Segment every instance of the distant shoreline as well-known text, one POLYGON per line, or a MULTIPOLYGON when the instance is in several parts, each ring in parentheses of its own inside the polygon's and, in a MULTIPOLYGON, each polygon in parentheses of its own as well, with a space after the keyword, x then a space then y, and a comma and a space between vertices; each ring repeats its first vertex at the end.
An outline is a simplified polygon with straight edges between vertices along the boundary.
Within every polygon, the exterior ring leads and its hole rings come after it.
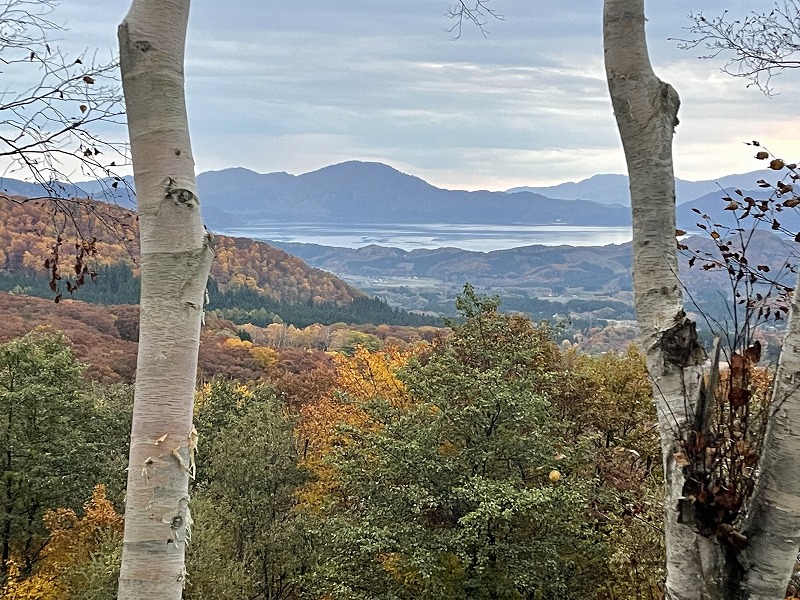
POLYGON ((265 242, 278 242, 282 244, 310 244, 334 248, 363 248, 371 245, 406 250, 456 248, 469 251, 486 252, 505 250, 533 245, 587 247, 602 246, 625 243, 631 241, 631 230, 629 226, 615 227, 560 225, 506 225, 453 223, 375 224, 336 225, 315 223, 276 223, 269 226, 262 224, 216 230, 220 234, 233 237, 243 237, 265 242))

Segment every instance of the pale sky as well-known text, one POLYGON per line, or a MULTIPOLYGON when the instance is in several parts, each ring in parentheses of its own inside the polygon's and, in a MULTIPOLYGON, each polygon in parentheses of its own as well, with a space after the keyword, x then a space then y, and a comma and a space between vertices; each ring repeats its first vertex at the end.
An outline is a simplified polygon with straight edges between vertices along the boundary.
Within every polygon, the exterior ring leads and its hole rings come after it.
MULTIPOLYGON (((489 0, 504 20, 487 22, 488 38, 468 26, 459 40, 450 39, 446 0, 225 0, 193 0, 187 51, 187 95, 197 172, 240 166, 260 172, 286 171, 295 175, 351 159, 383 162, 443 188, 500 190, 523 185, 543 185, 583 179, 596 173, 624 173, 624 161, 607 92, 602 61, 601 0, 489 0)), ((780 94, 772 99, 721 72, 724 60, 697 60, 701 50, 684 51, 667 38, 685 36, 690 9, 713 17, 724 11, 768 10, 773 3, 761 0, 649 0, 648 7, 650 51, 657 74, 676 88, 683 99, 675 144, 676 176, 694 181, 754 170, 761 167, 744 141, 757 139, 783 158, 796 160, 800 135, 800 114, 797 110, 800 71, 786 72, 773 83, 780 94)), ((127 9, 129 0, 63 0, 52 17, 70 28, 62 43, 109 51, 115 47, 116 28, 127 9)))

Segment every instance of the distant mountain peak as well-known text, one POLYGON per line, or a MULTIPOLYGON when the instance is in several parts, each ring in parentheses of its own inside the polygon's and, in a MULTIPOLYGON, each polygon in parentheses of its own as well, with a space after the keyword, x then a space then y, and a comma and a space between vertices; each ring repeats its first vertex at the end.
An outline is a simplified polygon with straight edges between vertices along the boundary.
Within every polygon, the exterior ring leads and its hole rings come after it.
MULTIPOLYGON (((590 200, 607 204, 619 204, 630 205, 627 175, 615 174, 598 174, 576 182, 572 181, 550 186, 528 187, 518 187, 509 189, 506 193, 533 192, 555 199, 570 200, 590 200)), ((691 181, 675 178, 677 203, 679 204, 729 188, 754 189, 758 179, 767 178, 775 174, 762 171, 756 171, 748 173, 730 175, 706 180, 691 181)))
POLYGON ((396 168, 388 164, 376 161, 349 160, 324 167, 300 176, 311 175, 317 173, 324 173, 343 172, 354 173, 362 177, 368 175, 401 176, 420 181, 425 181, 420 178, 403 172, 396 168))
MULTIPOLYGON (((260 174, 248 168, 236 167, 201 173, 197 179, 203 213, 210 227, 222 229, 279 223, 323 223, 341 226, 362 223, 464 223, 479 224, 624 226, 630 223, 630 211, 621 204, 630 204, 627 177, 620 174, 598 174, 577 182, 568 182, 554 186, 512 189, 514 193, 450 190, 439 188, 383 162, 366 160, 348 160, 299 175, 280 172, 260 174)), ((710 193, 712 202, 727 188, 752 189, 759 178, 768 178, 775 173, 754 172, 740 175, 732 175, 713 180, 691 182, 676 179, 676 192, 678 203, 697 200, 710 193)), ((30 185, 6 179, 1 182, 8 193, 31 196, 30 185)), ((95 192, 97 182, 80 184, 90 196, 119 200, 116 196, 110 198, 106 189, 95 192)), ((111 189, 124 200, 128 190, 111 189)))
POLYGON ((241 167, 226 167, 226 168, 210 170, 202 173, 203 174, 211 173, 216 174, 227 173, 225 174, 246 175, 259 175, 261 174, 249 168, 241 167))
POLYGON ((353 194, 359 190, 372 192, 381 189, 423 193, 428 190, 438 189, 418 177, 403 172, 390 165, 380 162, 352 160, 328 166, 297 176, 300 181, 312 182, 317 185, 323 185, 330 189, 349 189, 353 194))

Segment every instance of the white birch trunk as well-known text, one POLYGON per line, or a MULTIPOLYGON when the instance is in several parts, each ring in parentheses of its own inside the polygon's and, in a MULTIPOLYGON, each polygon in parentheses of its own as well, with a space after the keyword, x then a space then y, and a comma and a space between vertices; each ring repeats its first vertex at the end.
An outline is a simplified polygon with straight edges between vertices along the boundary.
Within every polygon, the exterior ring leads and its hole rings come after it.
POLYGON ((191 519, 188 507, 188 481, 196 443, 192 423, 197 358, 204 292, 214 253, 200 217, 184 98, 183 57, 190 0, 135 0, 119 31, 120 57, 137 193, 141 246, 141 321, 125 517, 125 529, 118 599, 123 600, 180 600, 185 579, 184 554, 191 519))
POLYGON ((681 439, 686 439, 692 426, 703 373, 705 354, 697 341, 694 326, 684 315, 676 252, 675 197, 672 155, 672 141, 680 100, 674 89, 654 75, 646 49, 644 0, 604 0, 604 38, 606 71, 611 98, 626 157, 630 184, 633 231, 633 268, 635 303, 641 334, 641 341, 651 379, 658 416, 665 475, 665 528, 667 555, 666 599, 671 600, 709 600, 723 597, 719 577, 722 555, 719 545, 699 535, 690 526, 679 523, 679 506, 685 481, 683 469, 674 459, 681 439))
POLYGON ((800 376, 800 295, 796 290, 775 384, 773 407, 759 464, 759 476, 755 493, 747 502, 748 511, 742 531, 747 543, 741 552, 699 534, 694 524, 678 522, 685 480, 683 468, 676 460, 676 453, 698 423, 696 413, 708 411, 700 406, 703 353, 694 335, 694 326, 684 317, 677 265, 672 141, 679 103, 676 91, 655 76, 648 57, 644 27, 644 0, 605 0, 604 35, 608 84, 628 166, 633 218, 633 263, 635 303, 657 408, 664 460, 667 566, 666 599, 671 600, 783 600, 800 546, 800 376))
POLYGON ((759 464, 759 477, 753 497, 749 504, 748 513, 743 530, 748 539, 748 545, 740 558, 744 569, 743 589, 748 600, 783 600, 800 548, 800 296, 799 280, 792 298, 791 309, 776 376, 770 418, 759 464))

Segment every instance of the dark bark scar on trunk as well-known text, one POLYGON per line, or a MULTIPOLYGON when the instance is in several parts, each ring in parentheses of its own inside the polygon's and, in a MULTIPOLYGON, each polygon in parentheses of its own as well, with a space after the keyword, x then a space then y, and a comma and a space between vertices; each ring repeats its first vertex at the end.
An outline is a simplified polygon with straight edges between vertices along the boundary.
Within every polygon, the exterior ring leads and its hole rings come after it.
POLYGON ((705 351, 699 340, 694 322, 687 318, 685 313, 681 310, 674 318, 675 324, 663 333, 661 341, 661 347, 665 364, 669 363, 680 368, 685 368, 702 364, 706 360, 707 356, 705 351))

